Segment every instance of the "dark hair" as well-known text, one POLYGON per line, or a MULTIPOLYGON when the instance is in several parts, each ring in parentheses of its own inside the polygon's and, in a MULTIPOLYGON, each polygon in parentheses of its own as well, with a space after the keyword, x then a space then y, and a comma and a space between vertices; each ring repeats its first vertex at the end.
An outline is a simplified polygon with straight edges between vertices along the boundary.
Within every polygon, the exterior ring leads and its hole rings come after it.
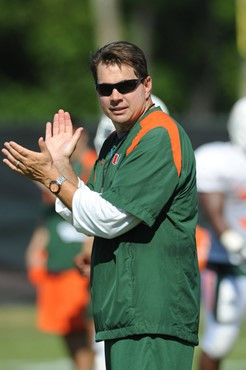
POLYGON ((144 53, 140 48, 133 44, 125 41, 118 41, 107 44, 94 53, 91 57, 90 62, 90 68, 96 84, 97 82, 97 68, 100 63, 107 65, 111 65, 116 64, 120 67, 123 64, 127 65, 133 68, 137 77, 140 78, 145 78, 148 76, 147 63, 144 53))

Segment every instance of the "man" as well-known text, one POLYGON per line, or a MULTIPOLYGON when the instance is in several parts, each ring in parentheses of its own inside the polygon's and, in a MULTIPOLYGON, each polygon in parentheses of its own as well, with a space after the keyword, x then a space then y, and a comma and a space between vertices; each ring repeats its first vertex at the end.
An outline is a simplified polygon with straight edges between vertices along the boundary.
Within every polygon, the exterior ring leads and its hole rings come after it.
POLYGON ((242 98, 234 106, 229 116, 228 127, 230 142, 215 142, 203 145, 196 150, 197 172, 197 183, 201 205, 206 215, 210 226, 211 238, 211 247, 207 266, 202 275, 202 282, 204 301, 205 321, 200 366, 200 370, 216 370, 220 369, 222 361, 233 347, 240 331, 240 327, 246 311, 246 98, 242 98))
POLYGON ((5 163, 13 170, 42 183, 58 196, 56 207, 57 211, 74 225, 77 230, 95 236, 91 264, 91 288, 93 311, 96 330, 96 339, 105 341, 106 369, 148 369, 191 370, 194 347, 198 342, 199 300, 199 274, 195 242, 195 229, 197 218, 197 201, 194 153, 189 139, 180 125, 152 104, 151 96, 152 80, 148 73, 146 59, 141 49, 129 42, 113 42, 99 49, 91 58, 91 68, 99 101, 103 111, 112 121, 116 130, 104 143, 87 186, 77 179, 70 166, 69 158, 80 135, 80 128, 72 136, 72 126, 69 114, 61 110, 55 115, 53 126, 48 122, 46 129, 46 141, 39 139, 41 153, 32 152, 13 142, 5 143, 5 163))

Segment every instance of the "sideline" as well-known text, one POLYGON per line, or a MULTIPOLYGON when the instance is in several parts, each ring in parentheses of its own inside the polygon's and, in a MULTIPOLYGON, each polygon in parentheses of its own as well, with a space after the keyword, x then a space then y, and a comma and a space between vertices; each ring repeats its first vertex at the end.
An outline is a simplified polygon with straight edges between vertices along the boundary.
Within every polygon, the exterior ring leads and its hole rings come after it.
POLYGON ((35 362, 31 362, 27 360, 0 360, 0 370, 53 370, 68 370, 73 369, 73 364, 71 360, 67 358, 62 358, 62 359, 50 361, 35 362))
POLYGON ((223 366, 223 370, 245 370, 246 368, 246 360, 244 359, 238 359, 230 360, 232 359, 228 359, 224 361, 223 366))

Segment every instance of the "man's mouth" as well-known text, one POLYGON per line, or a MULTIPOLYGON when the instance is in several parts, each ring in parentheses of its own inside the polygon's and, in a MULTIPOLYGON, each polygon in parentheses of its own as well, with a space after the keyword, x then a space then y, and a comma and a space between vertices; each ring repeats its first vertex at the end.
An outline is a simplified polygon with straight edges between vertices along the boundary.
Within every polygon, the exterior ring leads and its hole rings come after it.
POLYGON ((110 109, 113 114, 121 113, 125 111, 126 109, 126 107, 119 107, 115 108, 112 108, 110 109))

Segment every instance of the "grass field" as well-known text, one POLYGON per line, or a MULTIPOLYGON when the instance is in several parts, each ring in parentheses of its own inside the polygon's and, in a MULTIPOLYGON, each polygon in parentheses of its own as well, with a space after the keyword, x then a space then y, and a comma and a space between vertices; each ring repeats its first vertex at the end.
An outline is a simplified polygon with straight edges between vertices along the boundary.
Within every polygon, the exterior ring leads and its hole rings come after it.
MULTIPOLYGON (((73 368, 70 360, 66 352, 62 342, 58 337, 52 335, 42 334, 35 329, 35 310, 33 305, 25 306, 0 306, 0 370, 72 370, 73 368)), ((246 322, 242 329, 241 334, 236 346, 230 355, 223 364, 223 370, 246 370, 246 322)), ((197 365, 197 361, 199 354, 199 346, 195 352, 195 357, 193 370, 198 370, 197 365)))

